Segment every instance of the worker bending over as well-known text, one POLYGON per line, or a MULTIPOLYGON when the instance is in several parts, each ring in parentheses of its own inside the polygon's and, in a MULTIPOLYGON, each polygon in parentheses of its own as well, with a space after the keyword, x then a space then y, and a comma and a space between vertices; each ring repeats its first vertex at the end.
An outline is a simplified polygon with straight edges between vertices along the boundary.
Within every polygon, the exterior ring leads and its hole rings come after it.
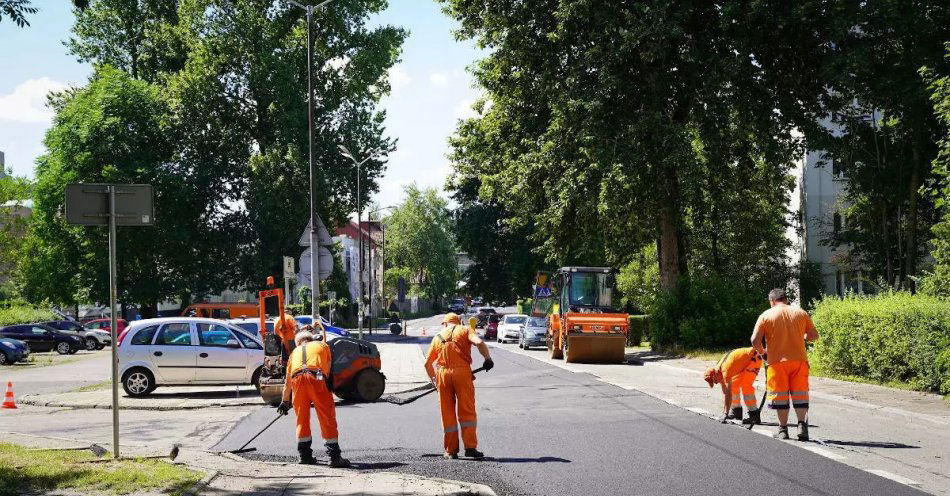
POLYGON ((443 318, 443 328, 433 339, 427 354, 425 365, 426 372, 439 393, 442 423, 444 435, 444 458, 458 459, 460 430, 465 449, 464 456, 478 459, 484 456, 477 448, 476 415, 474 388, 474 377, 471 367, 471 345, 476 346, 484 359, 483 366, 486 371, 490 370, 493 366, 488 347, 476 333, 473 327, 460 325, 460 317, 452 312, 443 318), (438 363, 438 374, 433 367, 434 363, 438 363))
POLYGON ((809 404, 809 366, 804 342, 818 340, 818 333, 808 314, 802 309, 790 306, 784 289, 773 289, 769 294, 770 308, 758 317, 751 340, 754 348, 767 359, 767 388, 770 400, 770 407, 777 412, 780 427, 774 437, 781 439, 789 439, 787 424, 790 404, 795 408, 798 423, 798 440, 805 441, 809 440, 807 416, 809 404), (767 349, 763 347, 763 337, 767 345, 767 349))
POLYGON ((274 332, 279 338, 282 344, 282 359, 286 360, 294 346, 294 342, 298 329, 298 324, 292 315, 291 310, 289 306, 285 306, 283 315, 277 317, 274 327, 274 332))
POLYGON ((307 330, 302 330, 295 335, 296 347, 290 355, 287 366, 286 379, 282 400, 278 410, 281 415, 286 415, 292 406, 296 416, 296 433, 300 464, 316 464, 311 447, 312 439, 310 424, 310 405, 315 408, 327 454, 330 459, 329 467, 342 468, 350 466, 350 462, 341 456, 341 450, 338 443, 338 435, 334 401, 332 391, 332 379, 330 375, 332 360, 329 346, 325 342, 315 340, 313 334, 307 330))
POLYGON ((754 382, 758 374, 761 363, 760 357, 753 347, 731 350, 723 356, 714 368, 709 368, 705 373, 704 378, 711 388, 716 383, 721 385, 723 396, 723 416, 719 419, 725 424, 727 419, 742 419, 742 403, 744 403, 749 416, 741 422, 745 424, 760 424, 761 420, 755 395, 754 382))

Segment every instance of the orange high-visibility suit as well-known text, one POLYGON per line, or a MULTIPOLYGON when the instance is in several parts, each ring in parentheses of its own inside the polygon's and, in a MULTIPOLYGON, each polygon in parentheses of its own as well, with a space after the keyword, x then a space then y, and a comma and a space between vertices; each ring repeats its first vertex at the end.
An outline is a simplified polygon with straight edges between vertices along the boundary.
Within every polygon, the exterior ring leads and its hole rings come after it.
POLYGON ((477 425, 474 390, 474 377, 471 368, 471 350, 473 337, 477 341, 477 335, 471 327, 459 325, 452 325, 443 330, 434 337, 428 351, 425 367, 431 373, 433 362, 438 364, 436 379, 440 402, 445 452, 451 454, 457 454, 459 450, 459 440, 458 433, 460 429, 465 449, 477 449, 477 425))
POLYGON ((759 408, 756 402, 754 383, 761 365, 758 355, 752 347, 735 349, 727 354, 718 362, 716 369, 720 372, 724 384, 728 385, 731 393, 731 408, 739 408, 743 403, 749 411, 759 408))
POLYGON ((292 315, 285 313, 282 318, 278 317, 274 325, 274 333, 278 336, 282 343, 286 354, 289 355, 294 346, 294 340, 297 329, 297 322, 292 315))
POLYGON ((288 359, 286 386, 292 390, 292 403, 296 418, 296 435, 298 442, 308 442, 312 440, 310 424, 310 405, 314 406, 320 426, 321 435, 326 445, 338 443, 338 434, 333 395, 327 383, 327 378, 331 369, 331 355, 329 346, 321 341, 311 341, 295 348, 288 359))
POLYGON ((756 323, 754 335, 761 333, 765 338, 769 363, 767 374, 767 384, 770 400, 770 408, 777 410, 788 410, 790 405, 797 409, 806 409, 809 405, 809 367, 805 344, 809 331, 815 327, 807 312, 799 308, 792 307, 786 304, 777 304, 760 315, 756 323))

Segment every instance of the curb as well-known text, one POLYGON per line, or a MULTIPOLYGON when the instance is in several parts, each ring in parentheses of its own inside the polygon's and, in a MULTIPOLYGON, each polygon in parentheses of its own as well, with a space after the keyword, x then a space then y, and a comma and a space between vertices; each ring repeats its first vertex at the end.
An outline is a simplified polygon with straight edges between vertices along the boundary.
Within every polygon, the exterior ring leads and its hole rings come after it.
MULTIPOLYGON (((209 408, 222 408, 233 407, 262 406, 266 405, 259 399, 254 399, 257 401, 252 401, 237 403, 224 403, 218 402, 199 405, 177 405, 179 406, 168 405, 134 406, 124 405, 120 404, 119 410, 167 411, 182 410, 197 410, 209 408)), ((112 410, 111 403, 105 404, 101 403, 85 404, 58 401, 54 400, 50 401, 43 400, 37 397, 39 395, 27 395, 18 400, 19 404, 32 406, 62 408, 83 409, 99 409, 112 410)))
POLYGON ((213 470, 206 473, 205 477, 192 485, 182 493, 185 496, 198 496, 202 490, 203 490, 221 473, 217 470, 213 470))

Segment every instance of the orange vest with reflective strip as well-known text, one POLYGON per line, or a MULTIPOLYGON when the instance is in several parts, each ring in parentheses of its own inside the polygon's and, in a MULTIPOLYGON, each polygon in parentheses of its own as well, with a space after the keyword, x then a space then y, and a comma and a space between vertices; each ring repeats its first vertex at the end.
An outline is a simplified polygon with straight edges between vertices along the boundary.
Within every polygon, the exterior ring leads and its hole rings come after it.
POLYGON ((744 371, 753 371, 758 372, 760 365, 758 356, 752 347, 736 349, 726 354, 719 362, 717 366, 724 378, 728 379, 733 377, 744 371))
POLYGON ((438 355, 437 364, 442 368, 470 367, 472 362, 471 351, 471 343, 469 336, 472 331, 470 327, 459 325, 454 325, 453 327, 445 329, 436 335, 433 339, 433 345, 438 347, 438 355))
POLYGON ((329 346, 325 343, 321 341, 311 341, 295 348, 288 359, 287 372, 288 376, 292 377, 295 372, 305 367, 311 370, 321 369, 324 375, 328 375, 331 370, 331 356, 329 346))

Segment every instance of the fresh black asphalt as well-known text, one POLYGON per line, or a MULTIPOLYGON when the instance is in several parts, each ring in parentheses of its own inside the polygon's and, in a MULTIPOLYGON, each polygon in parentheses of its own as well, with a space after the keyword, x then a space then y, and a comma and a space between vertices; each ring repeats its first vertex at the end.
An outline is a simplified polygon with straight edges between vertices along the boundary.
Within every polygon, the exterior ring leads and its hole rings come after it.
MULTIPOLYGON (((520 355, 495 348, 492 353, 497 367, 476 379, 479 447, 489 457, 482 461, 441 459, 441 427, 436 394, 401 407, 390 403, 337 405, 341 447, 359 470, 386 470, 487 484, 500 495, 765 494, 774 495, 925 494, 917 490, 734 425, 724 425, 636 391, 630 391, 520 355)), ((293 414, 280 420, 252 444, 258 450, 244 456, 283 461, 296 460, 293 414)), ((276 415, 273 408, 263 408, 241 421, 214 449, 231 450, 240 447, 276 415)), ((706 390, 697 390, 697 394, 714 394, 706 390)), ((321 455, 318 441, 314 450, 321 455)))

